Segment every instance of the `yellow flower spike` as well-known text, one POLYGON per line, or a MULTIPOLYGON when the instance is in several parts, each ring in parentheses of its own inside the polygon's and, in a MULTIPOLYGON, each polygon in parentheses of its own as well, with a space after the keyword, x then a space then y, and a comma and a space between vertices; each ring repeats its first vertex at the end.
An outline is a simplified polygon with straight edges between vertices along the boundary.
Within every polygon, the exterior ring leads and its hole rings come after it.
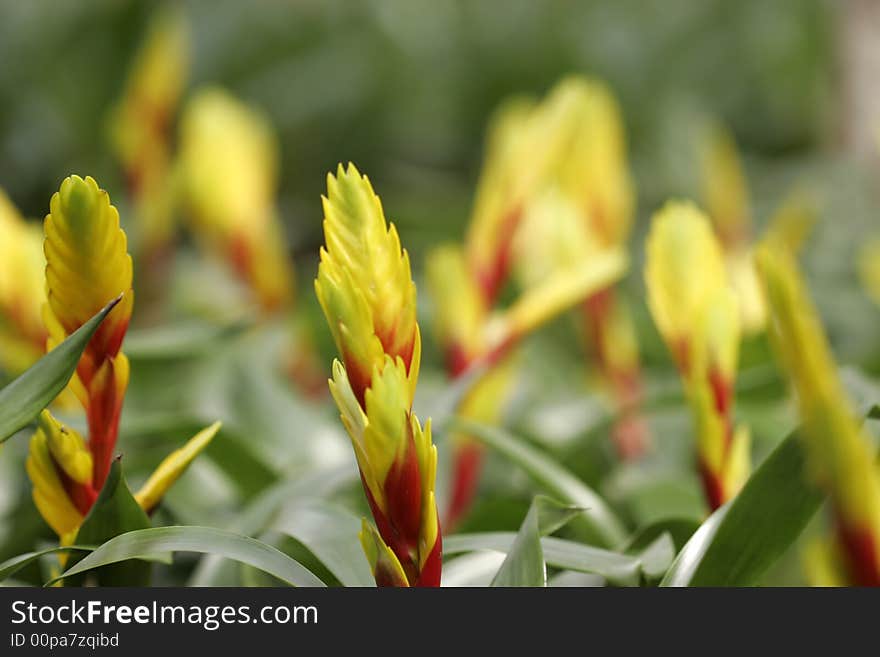
POLYGON ((858 267, 861 281, 864 288, 870 297, 875 303, 880 304, 880 238, 874 238, 867 242, 861 249, 858 256, 858 267))
POLYGON ((646 245, 645 279, 650 310, 660 332, 684 372, 688 371, 691 347, 689 340, 708 297, 726 285, 726 275, 721 250, 707 217, 690 202, 673 201, 668 203, 654 216, 646 245))
POLYGON ((237 274, 248 284, 264 309, 270 312, 293 302, 293 270, 284 246, 281 227, 275 208, 278 179, 278 147, 267 120, 253 109, 244 105, 221 89, 207 88, 196 92, 188 104, 181 121, 180 158, 183 193, 193 228, 204 247, 228 261, 237 274))
POLYGON ((420 363, 421 345, 416 316, 416 294, 407 253, 403 250, 393 224, 387 226, 380 201, 366 178, 352 164, 346 169, 340 166, 336 176, 328 175, 328 194, 323 198, 325 243, 315 284, 316 292, 343 361, 334 361, 330 388, 355 451, 367 499, 377 526, 378 535, 365 525, 361 539, 379 585, 440 586, 441 542, 434 495, 436 472, 436 452, 432 443, 429 421, 423 429, 411 410, 420 363))
POLYGON ((167 7, 156 14, 150 25, 146 36, 136 55, 121 101, 114 111, 111 123, 111 134, 115 147, 127 170, 133 172, 146 168, 165 146, 168 126, 183 91, 189 64, 189 30, 183 11, 177 7, 167 7))
POLYGON ((4 192, 0 189, 0 279, 0 366, 14 374, 18 374, 35 362, 44 352, 46 335, 41 316, 42 306, 45 300, 45 260, 42 247, 42 232, 38 226, 27 223, 4 192))
POLYGON ((69 176, 50 200, 50 213, 44 220, 46 268, 46 302, 43 309, 43 317, 49 332, 47 346, 52 349, 116 297, 123 297, 104 321, 84 351, 70 385, 86 411, 89 430, 89 447, 94 460, 94 487, 100 490, 110 466, 117 435, 119 418, 129 374, 128 360, 120 350, 131 316, 133 302, 131 258, 127 252, 127 239, 119 224, 119 217, 108 196, 91 177, 69 176))
POLYGON ((326 247, 322 249, 316 292, 343 360, 348 377, 359 401, 363 402, 364 391, 374 368, 384 364, 385 355, 402 358, 408 371, 419 366, 414 354, 420 348, 415 310, 416 290, 411 278, 408 253, 401 248, 395 225, 386 226, 381 204, 368 179, 351 164, 346 171, 340 164, 336 177, 328 174, 328 195, 323 198, 326 247))
POLYGON ((218 421, 200 431, 194 436, 182 447, 174 451, 166 457, 135 495, 135 499, 145 512, 150 513, 158 504, 164 495, 186 470, 192 462, 210 443, 219 431, 222 423, 218 421))
POLYGON ((50 451, 46 433, 39 429, 31 439, 29 453, 26 463, 26 469, 33 486, 32 494, 34 502, 41 515, 56 534, 63 536, 77 531, 84 518, 84 514, 79 511, 69 497, 60 478, 50 451))
POLYGON ((713 222, 725 249, 733 249, 739 245, 747 244, 751 238, 752 224, 747 180, 740 159, 737 147, 732 135, 721 124, 711 123, 705 127, 700 150, 702 177, 703 197, 707 211, 713 222))
POLYGON ((850 578, 855 584, 880 585, 880 479, 870 438, 858 420, 851 402, 845 392, 817 313, 792 255, 769 242, 759 249, 757 260, 770 311, 768 330, 773 347, 795 390, 813 475, 829 490, 838 522, 839 541, 847 556, 850 578))
POLYGON ((85 441, 81 435, 73 429, 62 425, 45 409, 40 415, 38 421, 38 429, 45 437, 49 451, 55 463, 72 480, 77 483, 90 486, 92 484, 93 468, 92 456, 87 447, 85 441))
POLYGON ((463 372, 474 359, 478 358, 484 348, 483 330, 487 315, 485 301, 469 269, 463 250, 457 245, 448 244, 436 248, 428 254, 425 267, 427 283, 434 305, 433 312, 438 341, 445 349, 448 370, 454 377, 463 372))
POLYGON ((139 246, 149 259, 171 240, 174 228, 173 189, 174 185, 170 151, 170 127, 185 85, 189 67, 189 27, 183 11, 177 6, 167 6, 155 14, 148 28, 146 36, 137 53, 122 95, 110 118, 110 135, 113 146, 126 172, 130 191, 133 196, 139 232, 139 246))
POLYGON ((387 546, 377 530, 364 519, 362 519, 362 528, 359 534, 360 541, 378 586, 383 587, 409 587, 409 583, 405 572, 394 552, 387 546))

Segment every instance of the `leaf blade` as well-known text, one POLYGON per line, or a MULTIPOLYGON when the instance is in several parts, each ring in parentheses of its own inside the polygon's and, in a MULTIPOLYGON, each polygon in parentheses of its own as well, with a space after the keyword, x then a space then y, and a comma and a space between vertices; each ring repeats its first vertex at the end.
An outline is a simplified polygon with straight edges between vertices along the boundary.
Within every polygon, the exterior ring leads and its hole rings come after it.
POLYGON ((32 422, 34 418, 60 394, 76 370, 80 357, 93 335, 107 315, 120 300, 121 296, 111 302, 56 347, 45 355, 21 375, 0 391, 0 443, 4 442, 20 430, 32 422))
POLYGON ((220 555, 255 567, 293 586, 323 587, 324 583, 298 562, 275 548, 252 538, 217 528, 193 526, 170 526, 132 531, 115 537, 97 548, 77 564, 61 575, 59 579, 111 564, 152 554, 181 551, 220 555))

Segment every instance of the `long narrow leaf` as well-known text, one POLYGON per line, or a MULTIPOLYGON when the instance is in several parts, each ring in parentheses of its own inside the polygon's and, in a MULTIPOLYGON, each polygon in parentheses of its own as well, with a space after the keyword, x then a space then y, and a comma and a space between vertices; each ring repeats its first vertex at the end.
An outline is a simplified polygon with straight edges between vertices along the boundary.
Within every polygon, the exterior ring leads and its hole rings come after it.
POLYGON ((579 508, 564 505, 544 496, 536 496, 506 557, 491 583, 492 587, 518 587, 533 586, 544 587, 547 583, 546 565, 540 539, 552 533, 563 526, 578 513, 579 508))
POLYGON ((172 526, 139 530, 120 535, 103 544, 77 564, 52 582, 96 568, 152 554, 182 551, 215 554, 255 567, 293 586, 323 587, 324 583, 298 562, 275 548, 252 538, 221 529, 195 526, 172 526))
MULTIPOLYGON (((558 538, 546 537, 540 540, 546 564, 557 568, 600 575, 613 584, 624 586, 635 586, 640 583, 643 563, 639 556, 622 554, 558 538)), ((509 553, 518 534, 511 532, 487 532, 481 533, 452 535, 444 539, 444 555, 450 556, 455 554, 486 550, 505 553, 509 553)))
POLYGON ((93 550, 94 547, 75 545, 73 546, 57 546, 38 551, 21 554, 0 563, 0 582, 4 581, 32 563, 47 555, 66 552, 88 552, 93 550))
POLYGON ((0 444, 33 421, 36 416, 58 396, 73 375, 82 353, 100 324, 122 297, 111 302, 87 322, 8 385, 0 391, 0 444))

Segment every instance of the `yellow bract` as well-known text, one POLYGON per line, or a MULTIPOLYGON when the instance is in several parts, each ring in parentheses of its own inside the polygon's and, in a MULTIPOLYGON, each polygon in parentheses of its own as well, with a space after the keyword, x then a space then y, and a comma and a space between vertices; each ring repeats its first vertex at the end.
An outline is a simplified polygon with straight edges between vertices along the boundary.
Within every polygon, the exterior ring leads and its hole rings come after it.
POLYGON ((221 422, 218 421, 199 432, 182 447, 174 451, 163 460, 146 482, 135 495, 135 499, 145 512, 149 512, 157 505, 165 494, 186 470, 192 462, 209 444, 221 428, 221 422))
POLYGON ((409 583, 405 572, 396 555, 386 544, 376 529, 364 519, 362 523, 362 528, 359 534, 360 541, 374 576, 379 583, 396 587, 409 587, 409 583))
POLYGON ((58 474, 50 449, 48 436, 44 431, 38 430, 31 439, 29 453, 26 464, 26 469, 33 486, 32 494, 35 505, 47 523, 58 536, 66 536, 77 530, 83 520, 83 516, 70 500, 58 474))
POLYGON ((710 299, 728 286, 722 253, 708 218, 689 202, 669 202, 654 216, 646 245, 646 259, 645 276, 649 306, 658 329, 683 368, 687 365, 680 360, 689 358, 689 340, 700 320, 710 299))
POLYGON ((814 474, 830 489, 835 505, 847 529, 866 532, 876 540, 880 533, 880 482, 870 438, 857 419, 855 411, 845 392, 816 310, 801 278, 792 254, 766 244, 759 249, 757 260, 770 311, 769 334, 775 350, 795 389, 814 474))
POLYGON ((284 248, 281 229, 275 208, 278 179, 278 154, 274 136, 268 123, 261 114, 241 103, 221 89, 207 88, 194 94, 182 117, 180 155, 183 191, 196 234, 206 246, 227 259, 251 287, 265 308, 274 309, 292 300, 293 271, 284 248))
POLYGON ((357 367, 359 376, 369 376, 375 367, 383 368, 386 354, 412 362, 410 374, 413 391, 415 383, 413 369, 418 370, 418 362, 412 355, 418 343, 418 331, 416 323, 416 288, 412 280, 408 254, 402 249, 394 224, 386 225, 381 203, 367 177, 362 176, 351 163, 346 171, 340 164, 336 177, 328 175, 328 195, 323 198, 325 246, 321 251, 321 261, 315 285, 318 298, 326 316, 332 333, 347 368, 357 367))
POLYGON ((88 485, 92 484, 92 475, 93 461, 85 441, 80 434, 71 428, 62 425, 45 409, 39 417, 38 430, 44 436, 50 453, 56 464, 73 481, 80 484, 88 485))
POLYGON ((58 343, 86 322, 110 301, 121 295, 122 299, 104 321, 100 331, 106 335, 114 335, 127 327, 133 304, 132 279, 132 261, 128 253, 125 233, 120 228, 118 211, 110 204, 109 195, 90 177, 71 176, 64 180, 59 191, 51 197, 50 212, 44 221, 45 241, 47 302, 43 316, 50 334, 50 347, 58 343))

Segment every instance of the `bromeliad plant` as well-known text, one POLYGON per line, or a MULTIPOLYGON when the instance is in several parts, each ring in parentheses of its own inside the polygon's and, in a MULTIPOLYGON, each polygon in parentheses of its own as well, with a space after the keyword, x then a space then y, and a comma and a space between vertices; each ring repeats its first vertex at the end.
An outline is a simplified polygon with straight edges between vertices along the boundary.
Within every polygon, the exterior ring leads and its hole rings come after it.
MULTIPOLYGON (((129 377, 129 362, 121 348, 133 310, 132 263, 116 209, 111 205, 108 194, 91 178, 70 177, 64 180, 59 191, 53 195, 44 225, 46 269, 43 315, 48 335, 47 348, 54 349, 114 299, 118 301, 86 346, 69 385, 85 410, 88 440, 72 428, 63 425, 44 409, 30 443, 27 470, 33 486, 33 499, 42 516, 64 544, 72 543, 107 480, 115 451, 121 411, 129 377)), ((144 511, 151 511, 169 487, 218 431, 218 423, 195 436, 186 446, 167 457, 135 497, 144 511)))
POLYGON ((440 586, 442 540, 434 492, 438 455, 431 439, 430 419, 423 428, 411 409, 421 360, 421 340, 416 315, 416 293, 407 253, 401 247, 395 226, 386 224, 381 203, 368 180, 351 163, 346 170, 340 165, 336 175, 327 175, 327 196, 323 198, 325 239, 315 289, 342 359, 334 361, 330 388, 354 448, 366 496, 377 527, 364 520, 360 539, 379 586, 440 586))
MULTIPOLYGON (((482 365, 487 371, 466 391, 456 412, 462 418, 488 424, 498 423, 514 379, 513 346, 539 326, 617 280, 626 268, 625 258, 619 244, 603 249, 580 248, 587 240, 584 225, 560 227, 565 218, 535 210, 558 172, 560 158, 569 146, 568 125, 553 102, 539 105, 524 99, 512 99, 502 106, 491 122, 484 163, 464 247, 450 244, 437 247, 427 258, 426 273, 435 308, 437 335, 444 350, 448 375, 454 380, 482 365), (498 297, 514 268, 521 274, 522 292, 507 308, 498 308, 498 297)), ((483 447, 464 431, 452 431, 453 459, 452 491, 445 524, 451 527, 468 511, 476 492, 482 465, 483 447)))
POLYGON ((670 202, 654 215, 646 247, 645 276, 649 306, 655 322, 679 370, 693 417, 697 444, 698 469, 707 503, 714 510, 733 497, 748 477, 750 462, 750 436, 747 427, 735 427, 734 408, 740 322, 736 295, 729 284, 720 247, 707 217, 690 202, 670 202))

